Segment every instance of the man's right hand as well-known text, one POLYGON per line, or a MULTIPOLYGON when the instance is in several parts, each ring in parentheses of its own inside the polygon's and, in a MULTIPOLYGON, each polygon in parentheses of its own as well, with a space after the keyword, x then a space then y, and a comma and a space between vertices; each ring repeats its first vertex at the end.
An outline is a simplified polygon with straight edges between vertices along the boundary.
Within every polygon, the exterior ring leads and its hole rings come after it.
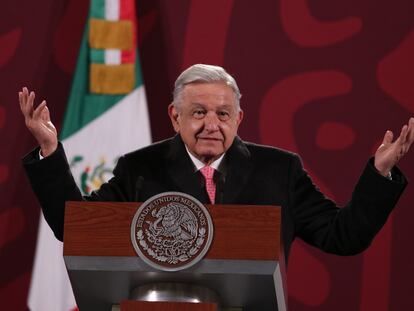
POLYGON ((35 110, 34 107, 35 92, 29 92, 25 86, 20 93, 19 91, 19 97, 20 107, 25 119, 26 126, 36 139, 41 149, 42 156, 46 157, 51 154, 57 149, 58 143, 57 132, 55 127, 51 121, 49 111, 46 105, 45 99, 35 110))

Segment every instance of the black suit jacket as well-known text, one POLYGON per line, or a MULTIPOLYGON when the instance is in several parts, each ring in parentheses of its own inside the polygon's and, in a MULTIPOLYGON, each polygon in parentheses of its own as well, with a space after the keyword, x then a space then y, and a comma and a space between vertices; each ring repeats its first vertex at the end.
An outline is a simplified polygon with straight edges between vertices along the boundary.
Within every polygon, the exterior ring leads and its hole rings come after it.
MULTIPOLYGON (((291 242, 298 236, 308 243, 327 252, 343 255, 349 255, 357 253, 368 247, 375 235, 383 225, 408 182, 397 168, 393 168, 393 180, 391 181, 377 173, 371 161, 366 166, 355 188, 350 202, 342 208, 324 196, 315 186, 302 166, 301 160, 296 154, 271 147, 244 142, 237 137, 225 155, 222 175, 217 179, 216 203, 230 204, 277 205, 282 206, 283 236, 286 259, 289 253, 291 242)), ((55 153, 40 161, 38 159, 38 149, 28 154, 23 160, 29 179, 42 207, 46 219, 59 240, 63 240, 64 207, 65 201, 72 200, 116 201, 144 201, 154 195, 167 191, 179 191, 192 195, 203 203, 208 203, 208 197, 199 173, 195 172, 194 166, 179 135, 125 155, 120 158, 114 170, 114 177, 107 183, 87 197, 82 196, 73 178, 61 143, 55 153)))

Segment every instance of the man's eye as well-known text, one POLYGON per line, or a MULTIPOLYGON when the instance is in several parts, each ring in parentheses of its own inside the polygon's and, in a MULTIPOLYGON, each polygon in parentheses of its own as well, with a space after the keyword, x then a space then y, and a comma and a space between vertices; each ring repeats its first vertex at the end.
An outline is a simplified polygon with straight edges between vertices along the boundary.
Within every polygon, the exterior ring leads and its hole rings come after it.
POLYGON ((220 120, 225 121, 229 119, 230 117, 230 116, 229 112, 225 111, 220 111, 217 113, 220 120))
POLYGON ((205 111, 203 110, 196 110, 194 111, 193 112, 193 116, 196 118, 200 118, 204 117, 205 113, 205 111))

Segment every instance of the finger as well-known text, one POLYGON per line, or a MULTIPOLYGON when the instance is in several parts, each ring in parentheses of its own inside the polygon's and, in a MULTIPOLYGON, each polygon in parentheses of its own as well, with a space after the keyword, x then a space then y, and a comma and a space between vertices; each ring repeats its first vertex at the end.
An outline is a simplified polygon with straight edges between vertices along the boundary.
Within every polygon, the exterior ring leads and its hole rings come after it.
POLYGON ((50 118, 50 113, 46 103, 46 101, 42 101, 45 103, 45 107, 44 108, 41 112, 41 119, 46 122, 50 122, 51 121, 50 118))
POLYGON ((29 91, 27 87, 23 87, 22 91, 23 99, 26 103, 29 97, 29 91))
POLYGON ((406 125, 404 125, 401 130, 401 131, 400 135, 396 141, 397 144, 402 145, 406 142, 408 130, 408 126, 406 125))
POLYGON ((25 106, 26 112, 29 117, 31 117, 33 116, 34 102, 35 98, 35 94, 33 91, 28 94, 27 100, 25 106))
POLYGON ((21 109, 25 117, 26 118, 31 117, 33 109, 33 106, 31 106, 29 101, 30 95, 29 97, 27 88, 23 88, 23 90, 20 95, 19 98, 21 102, 21 109))
POLYGON ((414 141, 414 118, 410 118, 408 123, 408 127, 407 132, 406 139, 402 147, 402 150, 403 154, 406 154, 410 148, 411 145, 414 141))
POLYGON ((29 93, 27 87, 23 87, 23 98, 24 102, 27 102, 28 97, 29 93))
POLYGON ((26 94, 25 87, 23 87, 21 93, 20 91, 21 95, 22 102, 23 104, 26 100, 26 94))
POLYGON ((39 105, 34 111, 33 114, 33 119, 37 120, 40 119, 44 109, 46 106, 46 102, 45 100, 40 104, 39 105))
POLYGON ((27 102, 29 101, 31 94, 35 94, 34 93, 33 91, 28 91, 30 90, 26 87, 24 87, 23 90, 24 98, 26 101, 27 102))
POLYGON ((22 92, 18 92, 19 103, 21 111, 23 112, 23 107, 22 98, 23 94, 22 92))
POLYGON ((393 132, 389 130, 387 130, 384 136, 383 140, 382 145, 387 145, 391 143, 392 143, 393 139, 393 132))
POLYGON ((407 140, 410 145, 414 140, 414 119, 412 116, 409 120, 408 125, 408 129, 407 140))
POLYGON ((24 98, 23 92, 20 92, 18 93, 19 101, 20 108, 24 116, 26 116, 26 104, 23 98, 24 98))

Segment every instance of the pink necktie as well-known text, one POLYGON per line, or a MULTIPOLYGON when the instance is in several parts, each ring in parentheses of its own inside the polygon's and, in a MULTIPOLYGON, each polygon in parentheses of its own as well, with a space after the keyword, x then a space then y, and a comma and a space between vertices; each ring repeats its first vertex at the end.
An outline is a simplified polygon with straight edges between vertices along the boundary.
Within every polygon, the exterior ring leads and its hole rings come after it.
POLYGON ((205 166, 199 170, 201 171, 201 172, 205 179, 206 183, 206 190, 210 199, 210 201, 213 205, 215 201, 216 187, 216 186, 213 179, 215 169, 209 166, 205 166))

